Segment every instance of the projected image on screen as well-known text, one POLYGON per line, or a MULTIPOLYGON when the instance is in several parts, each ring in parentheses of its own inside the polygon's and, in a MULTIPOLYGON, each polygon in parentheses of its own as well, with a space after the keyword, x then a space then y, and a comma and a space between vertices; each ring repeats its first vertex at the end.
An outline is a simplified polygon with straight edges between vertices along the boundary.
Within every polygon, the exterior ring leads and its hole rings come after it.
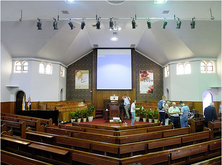
POLYGON ((111 90, 112 89, 123 90, 127 90, 132 89, 132 79, 131 54, 131 50, 129 49, 98 49, 97 54, 97 89, 111 90))

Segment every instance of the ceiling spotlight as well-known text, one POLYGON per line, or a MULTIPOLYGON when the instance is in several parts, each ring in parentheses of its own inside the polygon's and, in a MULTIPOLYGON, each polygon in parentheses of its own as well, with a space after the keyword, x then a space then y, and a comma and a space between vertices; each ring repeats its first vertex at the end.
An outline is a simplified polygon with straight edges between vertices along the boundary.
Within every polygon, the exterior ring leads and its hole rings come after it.
POLYGON ((100 29, 100 24, 99 17, 96 24, 96 29, 100 29))
POLYGON ((180 29, 181 25, 181 22, 179 18, 178 17, 177 26, 177 27, 175 28, 180 29))
POLYGON ((132 29, 135 29, 136 27, 136 23, 134 18, 133 17, 132 24, 132 29))
POLYGON ((191 29, 195 29, 195 20, 194 22, 195 17, 193 17, 190 24, 191 25, 191 29))
POLYGON ((40 19, 38 18, 37 17, 38 22, 37 23, 38 30, 42 30, 42 23, 40 19))
POLYGON ((119 34, 117 32, 113 32, 113 37, 110 38, 111 41, 118 41, 117 35, 119 34))
POLYGON ((147 24, 148 29, 151 29, 151 22, 149 18, 148 17, 147 24))
POLYGON ((72 31, 74 27, 75 29, 75 27, 71 21, 71 18, 69 22, 70 23, 68 23, 71 29, 72 31))
POLYGON ((109 29, 112 30, 113 30, 114 23, 113 22, 112 18, 110 18, 109 25, 109 29))
POLYGON ((55 18, 53 18, 54 22, 53 23, 54 30, 58 30, 57 22, 55 18))
POLYGON ((165 18, 164 19, 162 27, 164 30, 167 24, 167 22, 165 18))
POLYGON ((81 29, 83 30, 85 26, 85 24, 84 19, 81 23, 81 29))

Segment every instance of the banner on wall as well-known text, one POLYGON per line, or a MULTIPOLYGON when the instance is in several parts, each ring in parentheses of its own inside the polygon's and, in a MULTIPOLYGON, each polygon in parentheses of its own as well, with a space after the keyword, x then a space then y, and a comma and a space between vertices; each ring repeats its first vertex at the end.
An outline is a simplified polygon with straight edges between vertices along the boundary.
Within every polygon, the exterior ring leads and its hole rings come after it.
POLYGON ((153 71, 151 70, 141 70, 139 74, 140 82, 140 94, 146 94, 153 93, 154 86, 153 77, 153 71))
POLYGON ((75 89, 89 89, 89 70, 76 70, 75 73, 75 89))

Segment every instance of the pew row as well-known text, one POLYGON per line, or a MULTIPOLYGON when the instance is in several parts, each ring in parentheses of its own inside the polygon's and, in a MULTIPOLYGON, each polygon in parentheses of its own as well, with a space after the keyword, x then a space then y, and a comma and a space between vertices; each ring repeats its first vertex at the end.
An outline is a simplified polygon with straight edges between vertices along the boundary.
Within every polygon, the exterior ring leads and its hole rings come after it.
POLYGON ((121 130, 133 129, 146 127, 159 126, 160 126, 160 123, 150 123, 137 125, 133 126, 121 127, 116 127, 104 126, 98 125, 86 124, 75 122, 74 123, 73 121, 72 126, 79 126, 84 127, 95 128, 99 129, 112 130, 118 131, 121 130))
POLYGON ((219 136, 220 138, 221 136, 221 128, 222 124, 221 126, 222 122, 208 122, 208 128, 211 129, 210 139, 213 140, 218 134, 219 136))
POLYGON ((121 144, 134 142, 148 140, 165 137, 175 136, 177 135, 188 134, 190 133, 190 129, 189 127, 176 129, 166 130, 151 132, 138 134, 121 136, 103 135, 105 134, 90 133, 78 131, 69 130, 65 129, 60 129, 48 127, 46 129, 46 133, 48 133, 60 135, 67 136, 84 139, 91 140, 99 141, 116 144, 121 144))
POLYGON ((37 160, 29 158, 24 156, 9 152, 2 150, 1 151, 1 163, 13 165, 52 165, 52 164, 37 160))
POLYGON ((35 121, 40 120, 40 124, 43 125, 51 127, 53 127, 56 125, 54 124, 53 123, 52 118, 48 119, 39 118, 26 116, 13 114, 7 113, 1 113, 1 116, 5 116, 17 118, 22 119, 32 120, 35 121))
POLYGON ((182 146, 187 145, 198 143, 209 140, 210 131, 207 131, 195 133, 176 136, 163 138, 152 140, 148 140, 144 141, 125 144, 113 144, 96 141, 90 140, 81 139, 72 137, 63 136, 52 134, 39 132, 28 130, 26 134, 27 139, 46 143, 51 144, 57 145, 74 149, 106 155, 113 157, 126 157, 140 154, 144 154, 150 152, 159 151, 182 146), (48 138, 48 136, 52 136, 52 138, 48 138))
POLYGON ((192 164, 193 165, 221 165, 221 159, 222 157, 221 156, 217 156, 219 157, 216 157, 209 159, 199 162, 192 164))
POLYGON ((8 130, 12 131, 13 136, 14 135, 18 135, 22 138, 26 138, 26 132, 25 134, 26 130, 26 123, 25 121, 19 122, 9 121, 5 120, 1 120, 1 125, 6 125, 8 130))
POLYGON ((146 127, 134 129, 122 130, 117 131, 101 129, 93 128, 84 127, 76 126, 72 126, 61 124, 60 123, 59 128, 64 129, 78 131, 93 133, 103 134, 107 135, 120 136, 126 135, 137 134, 151 132, 164 130, 173 129, 173 124, 168 125, 164 126, 158 126, 146 127))

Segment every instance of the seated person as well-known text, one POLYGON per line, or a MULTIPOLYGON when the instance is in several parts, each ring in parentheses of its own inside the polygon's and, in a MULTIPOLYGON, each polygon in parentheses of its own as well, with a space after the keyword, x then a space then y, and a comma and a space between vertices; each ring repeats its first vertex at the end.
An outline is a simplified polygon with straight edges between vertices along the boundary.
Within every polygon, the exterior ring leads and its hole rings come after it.
POLYGON ((175 128, 179 128, 179 115, 180 111, 178 107, 177 107, 175 102, 173 102, 172 105, 173 106, 169 108, 168 112, 170 116, 170 121, 173 123, 175 128))

